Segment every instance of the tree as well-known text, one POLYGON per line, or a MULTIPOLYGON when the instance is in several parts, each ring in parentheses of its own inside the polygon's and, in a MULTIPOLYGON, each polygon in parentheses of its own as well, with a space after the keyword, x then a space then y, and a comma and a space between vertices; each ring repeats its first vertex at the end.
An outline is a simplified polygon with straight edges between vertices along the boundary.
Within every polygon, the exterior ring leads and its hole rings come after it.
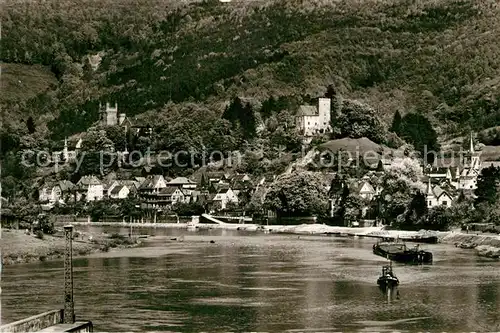
POLYGON ((427 214, 427 204, 425 195, 421 192, 417 192, 413 197, 405 213, 405 219, 403 228, 407 229, 411 229, 416 224, 417 224, 420 219, 427 214))
POLYGON ((446 207, 442 206, 438 206, 430 209, 427 215, 421 220, 420 227, 424 229, 435 230, 442 230, 440 231, 448 230, 453 223, 453 217, 450 211, 446 207))
POLYGON ((180 216, 187 216, 200 215, 204 213, 205 212, 205 208, 202 202, 193 202, 191 203, 176 203, 173 207, 173 211, 176 213, 180 216))
POLYGON ((111 200, 101 200, 97 201, 94 201, 90 202, 90 203, 87 210, 92 220, 92 221, 96 222, 101 220, 102 219, 107 216, 119 215, 115 206, 111 200))
POLYGON ((240 114, 244 113, 244 107, 242 102, 240 98, 236 97, 226 108, 222 116, 223 119, 227 119, 233 126, 235 126, 239 120, 240 114))
POLYGON ((273 115, 277 110, 277 104, 276 100, 272 95, 271 97, 264 101, 260 110, 260 112, 264 119, 267 119, 273 115))
POLYGON ((400 129, 400 133, 397 133, 401 138, 414 146, 416 150, 422 153, 427 162, 426 164, 432 164, 434 160, 434 153, 438 152, 440 148, 437 139, 438 138, 437 134, 429 120, 423 115, 415 113, 408 113, 402 119, 400 129))
POLYGON ((243 138, 248 140, 254 138, 256 135, 256 129, 257 125, 255 115, 253 109, 251 105, 247 103, 244 107, 242 112, 239 117, 239 122, 242 130, 243 138))
POLYGON ((36 130, 35 124, 33 118, 30 116, 27 121, 26 123, 29 134, 33 134, 36 130))
POLYGON ((345 199, 342 203, 343 207, 343 217, 344 225, 350 227, 353 225, 353 222, 357 222, 361 217, 362 213, 361 208, 363 205, 361 198, 356 195, 350 194, 345 199))
POLYGON ((209 180, 207 179, 206 178, 205 173, 202 173, 200 183, 200 187, 201 189, 205 189, 207 188, 209 184, 209 180))
POLYGON ((335 99, 335 98, 337 95, 336 91, 333 85, 329 85, 327 88, 327 91, 324 96, 326 98, 335 99))
POLYGON ((252 198, 252 191, 248 188, 247 188, 240 190, 240 191, 238 195, 238 202, 239 206, 243 208, 244 212, 246 210, 252 198))
POLYGON ((477 187, 475 191, 476 199, 476 204, 484 203, 493 204, 500 199, 500 168, 491 166, 490 167, 483 169, 480 174, 477 181, 477 187))
POLYGON ((139 218, 141 215, 140 202, 137 198, 129 197, 122 200, 121 199, 120 206, 120 213, 122 217, 131 219, 131 220, 139 218))
POLYGON ((345 137, 358 138, 365 137, 377 143, 383 143, 385 140, 385 130, 380 120, 374 110, 374 109, 364 104, 354 100, 343 100, 340 114, 336 120, 336 122, 332 122, 332 127, 338 127, 340 132, 340 137, 345 137))
POLYGON ((244 104, 239 97, 236 97, 225 110, 221 118, 228 120, 232 125, 233 131, 240 134, 245 139, 250 139, 256 136, 256 119, 253 110, 252 106, 248 103, 244 104))
POLYGON ((117 151, 124 151, 125 148, 127 143, 127 134, 123 128, 119 126, 109 126, 104 129, 106 137, 114 144, 114 149, 117 151))
POLYGON ((379 209, 380 217, 387 222, 404 223, 404 218, 403 214, 406 212, 408 204, 412 199, 417 189, 413 187, 413 183, 408 179, 401 176, 401 174, 394 170, 390 170, 382 177, 381 182, 383 184, 383 189, 380 196, 377 198, 379 209), (402 215, 402 219, 398 220, 396 219, 402 215))
POLYGON ((305 216, 318 215, 323 216, 327 213, 328 203, 328 198, 326 188, 323 183, 323 179, 315 173, 309 172, 301 172, 299 173, 287 174, 281 177, 272 184, 266 196, 265 203, 265 207, 269 209, 277 212, 278 216, 305 216))
POLYGON ((82 151, 112 151, 114 144, 107 136, 106 130, 94 127, 88 128, 88 130, 82 142, 82 151))
POLYGON ((391 131, 399 135, 400 134, 402 121, 401 115, 399 111, 396 111, 394 115, 394 116, 390 130, 391 131))
POLYGON ((343 192, 344 188, 344 183, 342 177, 337 174, 335 174, 331 182, 330 187, 329 193, 328 193, 330 197, 340 197, 343 192))

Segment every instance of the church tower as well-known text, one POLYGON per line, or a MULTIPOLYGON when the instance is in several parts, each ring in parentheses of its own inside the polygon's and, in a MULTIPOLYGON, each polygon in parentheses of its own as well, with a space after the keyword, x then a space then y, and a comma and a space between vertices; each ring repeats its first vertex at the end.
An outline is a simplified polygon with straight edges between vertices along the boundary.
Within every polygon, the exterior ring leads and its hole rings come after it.
POLYGON ((64 161, 68 161, 69 157, 68 146, 67 142, 67 138, 65 138, 63 152, 63 157, 64 161))
POLYGON ((431 208, 437 205, 436 199, 437 199, 434 193, 431 182, 431 180, 429 177, 428 182, 428 183, 426 191, 426 197, 427 207, 430 208, 431 208))
POLYGON ((469 151, 466 153, 464 161, 464 167, 470 169, 474 170, 479 171, 481 167, 480 158, 480 152, 476 152, 474 146, 474 141, 472 132, 471 131, 469 146, 469 151))

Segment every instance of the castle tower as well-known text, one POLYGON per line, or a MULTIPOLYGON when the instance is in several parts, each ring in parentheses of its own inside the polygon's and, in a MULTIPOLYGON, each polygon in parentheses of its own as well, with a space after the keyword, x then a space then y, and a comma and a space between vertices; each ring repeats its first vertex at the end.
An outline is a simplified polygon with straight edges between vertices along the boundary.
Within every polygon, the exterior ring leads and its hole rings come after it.
POLYGON ((331 115, 330 117, 331 109, 331 102, 330 98, 319 98, 318 103, 318 111, 319 121, 318 119, 319 124, 318 125, 319 129, 321 129, 326 130, 330 128, 330 123, 331 115))
POLYGON ((118 112, 117 103, 114 104, 114 106, 111 106, 111 104, 107 102, 106 105, 106 125, 109 126, 114 126, 118 124, 118 112))

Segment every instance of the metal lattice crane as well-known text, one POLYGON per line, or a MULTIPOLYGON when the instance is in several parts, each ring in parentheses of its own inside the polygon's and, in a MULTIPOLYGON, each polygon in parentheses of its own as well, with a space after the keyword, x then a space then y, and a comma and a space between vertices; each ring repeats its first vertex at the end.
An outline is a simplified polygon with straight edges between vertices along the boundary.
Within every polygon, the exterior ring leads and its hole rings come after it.
POLYGON ((65 269, 64 278, 64 294, 65 292, 64 301, 64 323, 74 323, 75 321, 74 307, 73 296, 73 277, 72 254, 73 225, 68 225, 64 226, 65 240, 65 250, 64 271, 65 269))

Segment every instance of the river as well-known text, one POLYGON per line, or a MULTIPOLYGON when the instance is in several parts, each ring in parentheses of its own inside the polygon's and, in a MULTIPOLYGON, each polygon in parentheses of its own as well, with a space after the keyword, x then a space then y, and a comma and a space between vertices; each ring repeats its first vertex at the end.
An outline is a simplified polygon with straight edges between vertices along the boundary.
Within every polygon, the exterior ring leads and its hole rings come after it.
MULTIPOLYGON (((169 331, 173 332, 234 331, 272 332, 387 331, 500 331, 500 262, 477 257, 473 251, 442 244, 423 246, 434 253, 433 265, 413 266, 394 264, 394 271, 400 280, 399 297, 386 298, 375 284, 385 260, 372 254, 371 249, 375 239, 246 233, 239 231, 211 230, 190 231, 175 229, 140 230, 140 233, 156 234, 139 248, 120 250, 74 259, 74 300, 77 319, 92 320, 95 331, 169 331), (184 234, 183 242, 170 239, 184 234)), ((4 324, 46 311, 63 307, 63 261, 5 266, 2 272, 1 317, 4 324)), ((82 230, 97 231, 92 227, 77 227, 82 230)), ((121 229, 120 233, 127 234, 128 229, 121 229)))

